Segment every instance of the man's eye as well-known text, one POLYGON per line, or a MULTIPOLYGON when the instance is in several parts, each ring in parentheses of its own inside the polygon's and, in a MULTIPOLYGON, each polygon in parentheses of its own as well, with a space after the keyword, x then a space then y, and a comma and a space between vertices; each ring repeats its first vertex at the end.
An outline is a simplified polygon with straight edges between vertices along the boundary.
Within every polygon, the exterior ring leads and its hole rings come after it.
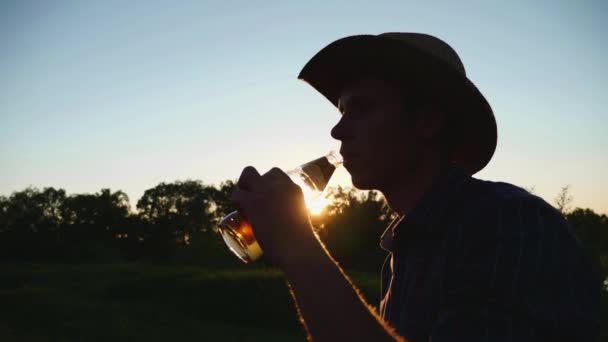
POLYGON ((358 117, 362 117, 366 115, 371 112, 372 108, 372 106, 368 104, 360 104, 362 105, 354 106, 345 111, 344 114, 347 114, 351 116, 358 117))

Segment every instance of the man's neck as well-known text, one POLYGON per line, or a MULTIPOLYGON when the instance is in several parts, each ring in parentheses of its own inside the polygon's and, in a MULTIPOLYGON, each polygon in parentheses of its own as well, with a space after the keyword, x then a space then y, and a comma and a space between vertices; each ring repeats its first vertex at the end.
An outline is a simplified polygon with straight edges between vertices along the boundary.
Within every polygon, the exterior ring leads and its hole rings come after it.
POLYGON ((386 199, 389 206, 400 215, 406 215, 410 213, 432 185, 441 172, 441 165, 438 159, 431 159, 423 160, 419 165, 408 172, 394 183, 382 192, 386 199))

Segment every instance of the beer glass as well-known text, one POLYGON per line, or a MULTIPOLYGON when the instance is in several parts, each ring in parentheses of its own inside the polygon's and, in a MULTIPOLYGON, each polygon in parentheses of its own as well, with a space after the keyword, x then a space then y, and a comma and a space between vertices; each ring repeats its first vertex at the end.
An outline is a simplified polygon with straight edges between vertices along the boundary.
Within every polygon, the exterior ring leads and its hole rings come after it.
MULTIPOLYGON (((317 198, 322 194, 335 170, 338 166, 342 164, 342 157, 338 152, 332 151, 324 156, 304 164, 290 171, 286 172, 295 184, 301 187, 306 201, 309 202, 317 198)), ((221 235, 228 248, 240 259, 246 263, 250 263, 260 258, 263 253, 254 235, 250 224, 237 210, 223 217, 216 229, 221 235)))

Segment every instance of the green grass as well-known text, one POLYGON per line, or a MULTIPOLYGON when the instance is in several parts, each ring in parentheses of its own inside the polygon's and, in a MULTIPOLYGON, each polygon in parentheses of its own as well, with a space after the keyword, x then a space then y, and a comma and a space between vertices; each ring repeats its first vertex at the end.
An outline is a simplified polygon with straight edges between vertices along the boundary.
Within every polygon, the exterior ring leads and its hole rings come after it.
MULTIPOLYGON (((102 265, 52 265, 12 264, 0 266, 0 341, 240 341, 305 341, 304 334, 298 322, 293 302, 280 272, 272 269, 246 268, 235 270, 210 270, 194 267, 159 266, 132 264, 102 265)), ((374 305, 377 300, 379 287, 376 275, 352 273, 352 278, 374 305)))

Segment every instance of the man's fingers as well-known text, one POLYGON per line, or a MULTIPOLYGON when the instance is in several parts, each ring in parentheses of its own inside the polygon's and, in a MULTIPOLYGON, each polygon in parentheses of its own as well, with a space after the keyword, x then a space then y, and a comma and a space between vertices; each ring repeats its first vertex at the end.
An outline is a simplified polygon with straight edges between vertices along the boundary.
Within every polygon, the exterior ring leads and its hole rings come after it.
POLYGON ((231 202, 235 203, 235 204, 239 205, 248 201, 251 197, 251 193, 247 191, 244 191, 239 189, 235 189, 232 193, 230 198, 231 202))
POLYGON ((247 208, 249 203, 253 202, 252 201, 253 194, 252 193, 247 191, 241 190, 237 188, 233 191, 231 195, 230 200, 233 204, 237 206, 237 207, 241 213, 242 214, 246 214, 247 208))
POLYGON ((262 177, 255 168, 251 166, 246 166, 243 170, 240 176, 237 184, 239 189, 250 191, 254 191, 258 190, 262 186, 261 182, 263 181, 262 177))
POLYGON ((289 176, 279 168, 275 167, 273 167, 273 168, 263 175, 262 177, 268 180, 273 181, 286 181, 290 180, 289 176))

